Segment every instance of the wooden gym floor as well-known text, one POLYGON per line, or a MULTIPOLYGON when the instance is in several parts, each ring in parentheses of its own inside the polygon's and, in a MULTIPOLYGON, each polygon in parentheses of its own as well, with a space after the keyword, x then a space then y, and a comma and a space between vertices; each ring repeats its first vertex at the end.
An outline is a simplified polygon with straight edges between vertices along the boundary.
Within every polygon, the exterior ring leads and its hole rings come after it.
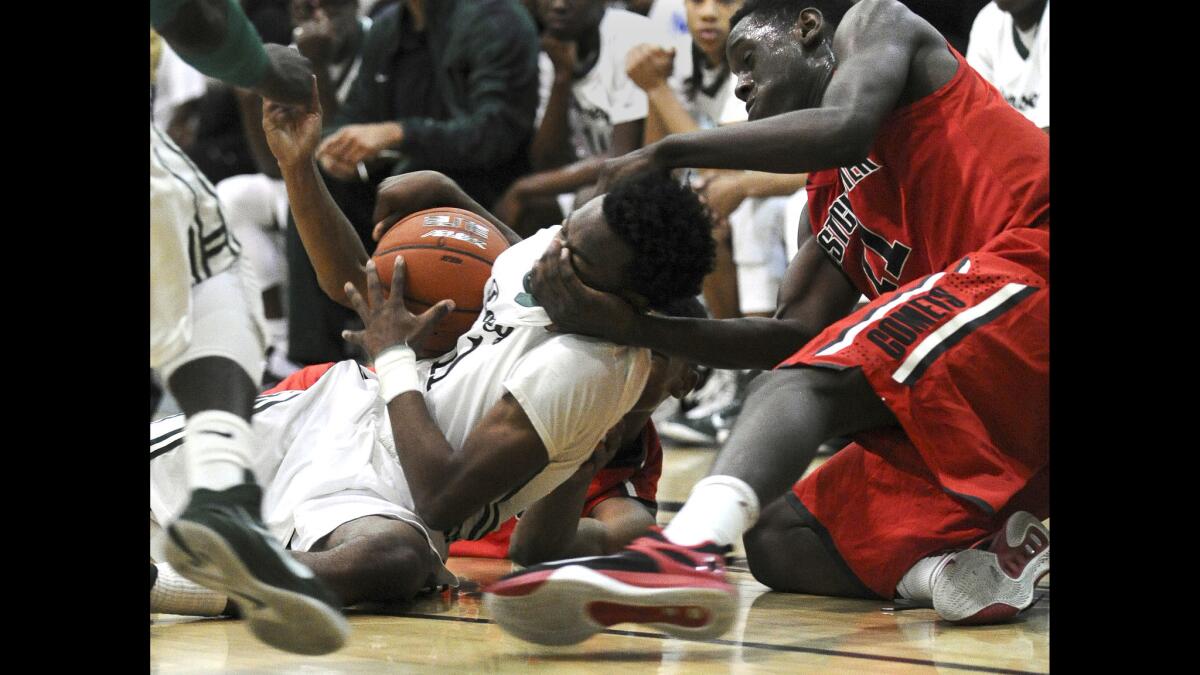
MULTIPOLYGON (((1042 580, 1041 600, 1010 624, 961 628, 939 621, 931 609, 883 612, 883 603, 769 592, 750 575, 739 550, 731 579, 740 590, 742 602, 733 629, 719 640, 689 641, 670 638, 642 626, 621 624, 569 649, 544 647, 515 639, 493 624, 482 605, 478 587, 512 570, 508 561, 450 558, 449 567, 463 580, 460 588, 400 605, 348 611, 352 632, 348 646, 333 654, 320 657, 299 656, 275 650, 255 640, 240 621, 156 615, 150 628, 150 668, 152 672, 456 672, 676 673, 709 672, 974 672, 1001 673, 1049 671, 1049 576, 1042 580)), ((708 449, 667 448, 659 495, 659 523, 666 523, 686 497, 693 483, 705 474, 716 452, 708 449)))

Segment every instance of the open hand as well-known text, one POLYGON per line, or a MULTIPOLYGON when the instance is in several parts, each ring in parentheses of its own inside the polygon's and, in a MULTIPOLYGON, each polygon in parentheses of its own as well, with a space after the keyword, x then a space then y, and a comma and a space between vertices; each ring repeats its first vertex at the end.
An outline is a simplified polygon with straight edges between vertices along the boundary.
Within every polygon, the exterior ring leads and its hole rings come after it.
POLYGON ((574 333, 604 338, 620 344, 624 343, 633 329, 637 314, 632 305, 615 295, 595 290, 583 284, 575 274, 569 255, 569 249, 563 246, 561 239, 556 237, 533 268, 531 279, 532 294, 546 311, 553 322, 551 330, 574 333))
POLYGON ((323 165, 328 161, 340 167, 355 167, 358 162, 374 159, 381 151, 399 144, 403 138, 403 128, 396 122, 386 122, 369 124, 354 124, 345 126, 326 138, 317 151, 323 165))
POLYGON ((322 115, 315 76, 310 76, 310 98, 304 106, 292 105, 264 99, 262 124, 269 147, 281 167, 292 166, 302 162, 311 161, 319 140, 322 126, 322 115))
POLYGON ((343 331, 342 335, 348 342, 361 346, 373 360, 384 349, 402 343, 420 353, 425 340, 444 317, 454 310, 454 303, 451 299, 439 302, 419 316, 412 314, 404 304, 405 263, 402 256, 396 256, 390 294, 385 298, 374 260, 368 261, 366 267, 367 291, 367 302, 352 282, 347 282, 344 289, 351 305, 362 320, 365 328, 361 331, 343 331))

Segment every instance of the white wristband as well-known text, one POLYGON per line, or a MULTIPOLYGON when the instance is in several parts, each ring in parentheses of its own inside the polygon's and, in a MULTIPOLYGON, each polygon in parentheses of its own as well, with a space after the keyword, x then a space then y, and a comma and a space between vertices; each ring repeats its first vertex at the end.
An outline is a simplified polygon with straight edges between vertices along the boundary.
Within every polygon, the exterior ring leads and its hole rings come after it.
POLYGON ((374 363, 380 386, 380 395, 387 404, 397 396, 408 391, 421 391, 418 374, 415 366, 416 360, 414 351, 406 345, 398 344, 382 351, 375 359, 374 363))

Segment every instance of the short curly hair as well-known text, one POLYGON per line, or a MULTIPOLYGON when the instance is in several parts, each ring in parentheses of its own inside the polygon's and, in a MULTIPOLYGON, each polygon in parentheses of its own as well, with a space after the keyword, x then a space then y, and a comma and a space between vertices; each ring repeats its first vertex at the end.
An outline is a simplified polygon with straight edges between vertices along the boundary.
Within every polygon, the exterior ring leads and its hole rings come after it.
POLYGON ((795 24, 804 8, 814 7, 819 10, 827 23, 832 27, 836 27, 856 0, 747 0, 730 19, 730 30, 744 18, 751 15, 757 15, 760 20, 768 24, 791 26, 795 24))
POLYGON ((633 249, 633 258, 627 271, 633 290, 646 298, 651 308, 661 310, 673 301, 700 294, 702 280, 714 268, 715 246, 712 234, 713 224, 708 212, 694 192, 662 173, 650 172, 626 178, 616 182, 604 198, 602 210, 609 227, 633 249))

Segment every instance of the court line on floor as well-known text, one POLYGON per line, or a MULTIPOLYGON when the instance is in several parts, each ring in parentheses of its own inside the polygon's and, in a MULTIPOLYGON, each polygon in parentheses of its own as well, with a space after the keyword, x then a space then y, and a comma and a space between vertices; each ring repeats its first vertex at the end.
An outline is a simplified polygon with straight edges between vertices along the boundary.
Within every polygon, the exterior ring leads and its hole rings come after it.
MULTIPOLYGON (((879 655, 866 653, 756 642, 739 641, 722 639, 692 640, 656 633, 607 629, 602 634, 660 639, 679 639, 690 642, 776 651, 804 653, 926 666, 978 672, 1010 674, 1017 675, 1033 675, 1043 671, 1029 671, 904 657, 879 655)), ((494 620, 471 617, 458 617, 405 612, 392 615, 403 618, 412 618, 484 624, 494 624, 494 620)))

